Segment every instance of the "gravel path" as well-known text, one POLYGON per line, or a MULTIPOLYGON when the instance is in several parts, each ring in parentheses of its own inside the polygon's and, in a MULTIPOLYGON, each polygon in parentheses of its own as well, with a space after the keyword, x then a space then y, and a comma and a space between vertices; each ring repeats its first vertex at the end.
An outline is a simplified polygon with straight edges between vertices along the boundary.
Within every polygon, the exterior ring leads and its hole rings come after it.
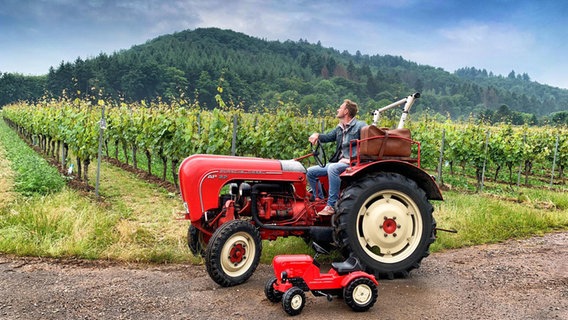
MULTIPOLYGON (((272 304, 264 297, 263 288, 272 271, 271 265, 260 265, 253 277, 243 285, 222 289, 209 278, 203 266, 122 264, 104 261, 62 260, 33 258, 21 258, 0 254, 0 319, 274 319, 287 318, 280 304, 272 304)), ((568 231, 522 240, 509 241, 501 244, 479 246, 433 254, 424 261, 421 268, 412 272, 409 278, 389 281, 380 280, 378 303, 365 314, 355 313, 339 298, 329 302, 324 298, 307 294, 307 304, 298 319, 457 319, 568 319, 568 231)))

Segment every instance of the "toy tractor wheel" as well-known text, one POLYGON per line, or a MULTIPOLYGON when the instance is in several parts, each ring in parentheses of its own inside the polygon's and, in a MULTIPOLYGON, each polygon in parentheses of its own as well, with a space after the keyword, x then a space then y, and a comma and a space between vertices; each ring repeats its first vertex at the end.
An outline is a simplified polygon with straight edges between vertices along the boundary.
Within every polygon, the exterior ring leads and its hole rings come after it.
POLYGON ((354 311, 359 312, 366 311, 374 305, 378 297, 378 290, 376 284, 371 280, 365 277, 359 277, 351 281, 344 289, 343 295, 345 303, 354 311))
POLYGON ((292 287, 284 293, 282 300, 284 311, 288 314, 292 316, 300 314, 305 305, 306 299, 305 292, 304 294, 303 290, 297 287, 292 287))
POLYGON ((205 250, 207 243, 205 240, 203 232, 198 229, 194 226, 190 225, 188 229, 187 238, 188 247, 194 256, 198 256, 205 257, 205 250))
POLYGON ((224 224, 214 232, 207 246, 205 258, 206 268, 210 276, 215 282, 224 287, 228 287, 240 284, 248 280, 258 266, 261 254, 262 244, 260 234, 258 231, 250 222, 242 220, 233 220, 224 224))
POLYGON ((342 252, 346 257, 353 253, 368 270, 376 275, 392 279, 396 276, 406 277, 412 269, 418 268, 423 258, 429 255, 429 246, 435 239, 435 227, 436 223, 432 215, 433 207, 427 200, 425 192, 413 181, 399 174, 383 172, 375 175, 371 175, 354 182, 342 192, 338 205, 336 227, 338 232, 336 236, 342 252))
POLYGON ((277 281, 276 277, 272 277, 266 282, 264 290, 265 294, 265 295, 269 301, 274 302, 272 303, 280 302, 282 299, 283 293, 274 289, 274 285, 277 281))

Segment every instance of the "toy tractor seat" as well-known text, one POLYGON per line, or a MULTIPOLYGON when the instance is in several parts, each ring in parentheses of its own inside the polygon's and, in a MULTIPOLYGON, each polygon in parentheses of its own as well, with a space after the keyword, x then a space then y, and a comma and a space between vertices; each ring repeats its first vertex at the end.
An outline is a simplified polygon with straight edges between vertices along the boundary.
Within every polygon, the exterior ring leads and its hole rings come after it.
POLYGON ((400 159, 399 160, 411 161, 411 147, 412 143, 410 130, 406 128, 396 129, 379 128, 374 125, 368 125, 361 128, 360 139, 358 142, 358 149, 360 160, 400 159))
POLYGON ((346 260, 342 262, 332 262, 332 268, 336 270, 339 275, 344 275, 352 272, 359 271, 363 271, 364 269, 357 258, 351 256, 346 260))

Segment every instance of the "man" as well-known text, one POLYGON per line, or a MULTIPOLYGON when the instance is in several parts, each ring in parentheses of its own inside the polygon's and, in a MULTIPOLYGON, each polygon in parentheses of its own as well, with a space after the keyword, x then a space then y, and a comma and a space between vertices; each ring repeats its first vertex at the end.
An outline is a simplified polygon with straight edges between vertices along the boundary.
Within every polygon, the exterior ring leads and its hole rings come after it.
POLYGON ((314 193, 314 197, 323 198, 323 194, 321 188, 317 188, 318 184, 318 177, 327 175, 329 183, 328 190, 328 198, 326 207, 316 214, 323 216, 333 215, 335 212, 334 206, 338 199, 341 181, 339 175, 349 167, 350 159, 355 156, 356 149, 354 144, 352 148, 352 153, 350 156, 350 141, 360 139, 360 129, 367 124, 363 121, 360 121, 355 118, 358 111, 358 105, 346 98, 337 111, 336 117, 340 120, 339 124, 331 131, 325 134, 313 133, 309 138, 310 143, 315 144, 319 141, 321 143, 336 142, 336 149, 334 154, 330 159, 328 164, 323 168, 320 166, 313 166, 307 169, 307 179, 314 193), (315 194, 317 189, 317 195, 315 194))

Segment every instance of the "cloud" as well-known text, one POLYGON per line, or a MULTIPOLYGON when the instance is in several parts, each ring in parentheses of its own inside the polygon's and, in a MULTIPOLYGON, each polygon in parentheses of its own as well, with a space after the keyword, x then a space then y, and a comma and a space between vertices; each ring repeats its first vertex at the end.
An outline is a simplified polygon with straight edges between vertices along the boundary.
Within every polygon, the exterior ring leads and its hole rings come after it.
POLYGON ((402 55, 406 58, 424 64, 443 67, 450 72, 462 67, 471 66, 479 68, 485 68, 497 74, 506 74, 512 70, 524 72, 519 66, 525 64, 529 64, 534 57, 534 52, 538 49, 535 37, 532 33, 521 30, 513 25, 497 23, 490 23, 467 21, 456 26, 437 29, 434 34, 427 37, 428 42, 422 42, 420 47, 407 51, 402 55))
POLYGON ((217 27, 225 29, 230 29, 250 35, 271 40, 294 40, 305 39, 308 34, 322 26, 329 16, 329 10, 316 2, 292 1, 279 3, 254 0, 222 3, 215 1, 200 2, 193 7, 198 17, 196 27, 217 27), (311 14, 317 11, 317 15, 311 14))
POLYGON ((454 47, 458 50, 465 50, 469 52, 473 51, 477 52, 500 53, 505 52, 505 53, 528 50, 533 47, 535 42, 533 34, 526 32, 520 30, 514 26, 507 24, 476 22, 466 22, 454 28, 447 28, 439 30, 443 42, 449 46, 454 47))

